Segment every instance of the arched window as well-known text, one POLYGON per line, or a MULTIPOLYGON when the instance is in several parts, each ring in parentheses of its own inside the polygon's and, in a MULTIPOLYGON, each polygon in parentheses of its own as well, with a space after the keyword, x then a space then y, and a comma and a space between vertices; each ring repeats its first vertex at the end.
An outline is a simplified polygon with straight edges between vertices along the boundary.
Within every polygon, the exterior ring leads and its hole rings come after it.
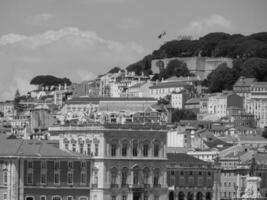
POLYGON ((117 169, 116 168, 112 168, 111 171, 111 185, 113 185, 117 183, 117 169))
POLYGON ((188 192, 187 196, 187 200, 193 200, 193 193, 192 192, 188 192))
POLYGON ((210 192, 207 192, 206 195, 206 200, 211 200, 212 198, 212 196, 210 192))
POLYGON ((198 192, 197 195, 196 199, 199 200, 203 200, 203 196, 201 192, 198 192))
POLYGON ((145 167, 147 168, 144 168, 143 173, 144 180, 144 184, 149 184, 149 168, 145 167))
POLYGON ((139 175, 140 171, 139 166, 138 168, 137 166, 133 168, 133 184, 136 184, 134 185, 139 184, 140 180, 139 179, 139 175))
POLYGON ((123 157, 127 156, 128 146, 128 142, 127 141, 123 141, 122 143, 122 147, 121 152, 122 156, 125 156, 123 157))
POLYGON ((154 171, 153 184, 154 186, 158 186, 159 185, 160 171, 159 169, 155 169, 154 171))
POLYGON ((154 153, 154 157, 158 157, 159 155, 160 147, 159 142, 155 141, 153 147, 154 153))
POLYGON ((150 143, 146 142, 143 144, 143 156, 146 157, 148 156, 149 144, 150 143))
POLYGON ((134 157, 138 156, 138 145, 137 141, 133 141, 132 154, 134 157))
POLYGON ((184 196, 185 196, 183 192, 179 192, 178 196, 178 200, 184 200, 184 196))
POLYGON ((122 186, 126 186, 127 184, 128 170, 127 168, 123 168, 121 174, 122 172, 121 180, 122 178, 121 182, 122 186))
POLYGON ((117 145, 114 141, 112 144, 111 142, 111 156, 116 156, 117 145))

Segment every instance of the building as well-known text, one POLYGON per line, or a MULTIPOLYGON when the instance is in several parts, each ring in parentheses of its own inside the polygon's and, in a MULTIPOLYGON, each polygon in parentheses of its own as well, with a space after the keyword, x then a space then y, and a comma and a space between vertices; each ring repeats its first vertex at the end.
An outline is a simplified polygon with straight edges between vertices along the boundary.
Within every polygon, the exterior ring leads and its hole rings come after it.
POLYGON ((8 139, 0 135, 0 199, 7 200, 60 200, 65 199, 86 200, 90 200, 90 178, 91 172, 90 161, 88 156, 79 155, 61 150, 40 141, 26 141, 15 139, 8 139))
POLYGON ((0 102, 0 112, 2 112, 5 118, 6 117, 10 117, 15 115, 14 105, 13 101, 8 101, 4 102, 0 102))
POLYGON ((150 199, 167 200, 167 176, 166 163, 167 159, 166 152, 166 143, 167 135, 164 126, 156 126, 138 125, 134 126, 124 125, 118 125, 93 126, 63 127, 50 127, 50 136, 59 137, 60 141, 60 148, 66 150, 77 152, 81 154, 88 154, 92 156, 92 177, 90 194, 92 199, 96 200, 111 199, 129 199, 134 200, 145 199, 152 200, 150 199))
POLYGON ((200 109, 200 99, 198 98, 190 98, 192 99, 188 99, 185 103, 185 109, 189 109, 196 113, 199 113, 200 109))
POLYGON ((248 113, 253 115, 255 120, 258 127, 263 128, 266 126, 267 126, 267 98, 250 98, 252 99, 247 99, 245 103, 245 111, 248 113))
POLYGON ((150 87, 150 96, 157 99, 163 98, 172 93, 175 92, 179 93, 180 92, 183 90, 193 88, 193 86, 182 82, 159 82, 161 83, 156 83, 156 84, 150 87))
POLYGON ((249 97, 253 98, 262 99, 267 98, 267 82, 253 82, 251 86, 251 96, 249 97))
POLYGON ((238 95, 245 98, 245 99, 250 98, 251 90, 251 88, 252 84, 257 80, 254 78, 246 78, 242 76, 236 81, 236 82, 233 87, 233 91, 238 95))
POLYGON ((174 108, 179 109, 183 109, 185 104, 186 99, 186 95, 184 90, 183 90, 179 92, 175 92, 171 93, 171 106, 174 108))
POLYGON ((212 115, 220 119, 221 118, 226 116, 227 114, 227 108, 232 107, 236 107, 242 109, 243 109, 243 98, 234 93, 229 92, 225 91, 226 92, 215 94, 216 95, 211 95, 208 97, 207 108, 207 114, 212 115))
POLYGON ((128 97, 150 97, 150 93, 149 88, 152 84, 151 82, 140 82, 142 83, 137 83, 134 85, 130 87, 126 90, 125 96, 128 97))
POLYGON ((73 97, 89 96, 89 85, 87 81, 80 83, 72 83, 71 88, 72 89, 72 93, 73 97))
POLYGON ((119 111, 135 112, 144 111, 147 107, 152 106, 152 105, 157 103, 157 100, 153 98, 149 97, 144 97, 126 98, 121 97, 117 98, 107 98, 99 99, 99 111, 102 112, 121 112, 119 111))
POLYGON ((167 180, 169 188, 169 192, 168 197, 169 200, 185 200, 183 199, 192 200, 199 200, 203 199, 210 200, 216 200, 220 199, 219 187, 220 181, 220 170, 214 165, 210 163, 201 160, 189 155, 181 153, 173 154, 168 153, 167 156, 168 160, 167 169, 167 180))
POLYGON ((196 77, 199 77, 200 80, 204 80, 207 76, 221 64, 226 63, 228 67, 232 68, 233 63, 231 58, 228 58, 202 57, 198 56, 200 57, 178 57, 159 59, 155 59, 151 61, 151 68, 153 72, 154 73, 158 73, 162 70, 166 68, 167 64, 172 60, 177 60, 175 59, 182 61, 186 64, 188 68, 191 73, 195 74, 196 77))

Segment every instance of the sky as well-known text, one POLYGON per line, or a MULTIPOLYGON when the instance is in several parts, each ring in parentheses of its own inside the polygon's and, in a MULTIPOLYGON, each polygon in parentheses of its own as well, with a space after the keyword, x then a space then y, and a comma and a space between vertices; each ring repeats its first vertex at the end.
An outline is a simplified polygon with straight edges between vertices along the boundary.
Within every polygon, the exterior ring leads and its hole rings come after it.
POLYGON ((139 60, 159 47, 166 41, 175 39, 181 35, 188 35, 199 37, 211 32, 241 33, 246 35, 257 32, 267 31, 267 0, 261 0, 24 0, 0 0, 0 100, 13 99, 17 88, 22 95, 34 88, 28 83, 35 75, 51 75, 70 78, 72 82, 79 82, 92 79, 98 75, 105 73, 114 66, 124 67, 139 60), (166 34, 161 40, 156 37, 165 30, 166 34))

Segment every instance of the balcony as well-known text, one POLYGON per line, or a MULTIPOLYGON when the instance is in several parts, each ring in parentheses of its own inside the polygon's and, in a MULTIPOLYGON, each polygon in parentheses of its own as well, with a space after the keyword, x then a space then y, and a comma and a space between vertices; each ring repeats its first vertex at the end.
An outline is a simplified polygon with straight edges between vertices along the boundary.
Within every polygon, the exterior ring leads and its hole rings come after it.
POLYGON ((133 184, 129 186, 133 189, 144 189, 144 185, 142 184, 133 184))
POLYGON ((91 187, 94 188, 98 188, 98 184, 92 184, 91 187))
POLYGON ((116 189, 120 187, 119 186, 118 184, 110 184, 110 188, 112 189, 116 189))

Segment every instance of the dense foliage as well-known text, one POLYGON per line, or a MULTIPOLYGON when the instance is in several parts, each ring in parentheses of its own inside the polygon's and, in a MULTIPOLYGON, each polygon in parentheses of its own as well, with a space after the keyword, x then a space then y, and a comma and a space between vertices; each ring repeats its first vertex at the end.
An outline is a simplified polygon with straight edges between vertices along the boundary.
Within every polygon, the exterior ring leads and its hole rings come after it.
POLYGON ((60 85, 64 85, 66 83, 67 85, 71 85, 71 81, 67 78, 59 78, 49 75, 41 75, 34 77, 30 82, 30 84, 34 85, 51 86, 58 86, 60 83, 60 85))
POLYGON ((162 78, 166 79, 173 76, 178 76, 176 77, 185 76, 189 76, 191 75, 190 72, 187 67, 186 63, 183 62, 176 59, 175 60, 171 60, 167 65, 165 69, 160 73, 160 79, 162 78))
POLYGON ((108 73, 113 73, 111 74, 116 73, 117 73, 122 69, 118 67, 116 67, 112 68, 109 72, 108 70, 108 73))
POLYGON ((189 109, 175 109, 172 114, 172 122, 179 122, 181 120, 196 120, 197 118, 196 114, 191 110, 189 109))
POLYGON ((157 59, 175 57, 205 56, 210 57, 229 57, 234 59, 239 58, 243 60, 254 57, 265 58, 267 59, 267 32, 256 33, 248 36, 246 36, 239 34, 230 34, 217 32, 215 33, 210 33, 196 40, 188 38, 178 40, 174 40, 164 43, 159 49, 154 51, 151 55, 146 56, 141 60, 135 63, 128 66, 127 70, 131 71, 135 71, 137 74, 141 74, 143 72, 146 74, 151 74, 151 59, 157 59))

